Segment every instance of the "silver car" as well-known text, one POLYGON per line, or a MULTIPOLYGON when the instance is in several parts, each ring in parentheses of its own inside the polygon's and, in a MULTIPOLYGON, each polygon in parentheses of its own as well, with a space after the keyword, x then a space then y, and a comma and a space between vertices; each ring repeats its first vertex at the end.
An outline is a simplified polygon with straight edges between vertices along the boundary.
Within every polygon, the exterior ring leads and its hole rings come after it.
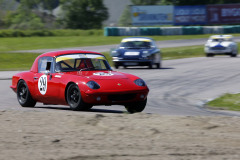
POLYGON ((216 55, 230 55, 232 57, 236 57, 238 53, 238 49, 237 42, 236 44, 233 40, 233 36, 231 35, 214 35, 210 37, 205 45, 205 48, 204 48, 206 56, 209 57, 216 55))

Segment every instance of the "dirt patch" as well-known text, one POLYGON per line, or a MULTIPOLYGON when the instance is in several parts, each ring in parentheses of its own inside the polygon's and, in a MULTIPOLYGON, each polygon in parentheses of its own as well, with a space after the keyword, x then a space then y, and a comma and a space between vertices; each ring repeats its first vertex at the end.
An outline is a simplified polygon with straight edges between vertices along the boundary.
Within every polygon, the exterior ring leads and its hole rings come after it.
POLYGON ((97 159, 106 160, 147 160, 166 159, 170 160, 203 159, 215 160, 226 159, 240 159, 240 130, 240 117, 202 117, 180 116, 163 116, 151 114, 109 114, 85 112, 69 112, 59 111, 51 112, 21 111, 0 111, 0 117, 1 125, 0 130, 1 134, 0 139, 0 151, 1 159, 36 160, 52 160, 56 159, 61 160, 99 160, 97 159))

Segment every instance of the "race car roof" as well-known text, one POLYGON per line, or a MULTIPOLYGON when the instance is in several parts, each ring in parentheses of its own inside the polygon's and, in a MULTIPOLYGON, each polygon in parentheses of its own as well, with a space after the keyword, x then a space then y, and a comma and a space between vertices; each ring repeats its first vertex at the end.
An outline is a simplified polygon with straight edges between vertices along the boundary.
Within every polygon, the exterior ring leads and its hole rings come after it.
POLYGON ((95 54, 104 55, 102 54, 97 52, 82 50, 58 50, 60 51, 55 51, 49 52, 42 54, 36 58, 32 66, 30 71, 33 72, 38 72, 38 62, 39 58, 46 56, 52 57, 56 57, 61 55, 76 54, 95 54))
POLYGON ((150 42, 153 40, 151 38, 143 37, 131 37, 127 38, 122 39, 121 43, 122 42, 126 42, 135 41, 139 41, 150 42))
POLYGON ((214 35, 209 38, 211 39, 230 39, 234 37, 231 35, 214 35))
POLYGON ((83 50, 61 50, 57 51, 47 52, 39 56, 40 57, 47 56, 54 57, 62 55, 71 54, 79 54, 77 53, 82 54, 80 53, 85 54, 89 53, 92 54, 98 54, 103 55, 100 53, 91 51, 83 50))

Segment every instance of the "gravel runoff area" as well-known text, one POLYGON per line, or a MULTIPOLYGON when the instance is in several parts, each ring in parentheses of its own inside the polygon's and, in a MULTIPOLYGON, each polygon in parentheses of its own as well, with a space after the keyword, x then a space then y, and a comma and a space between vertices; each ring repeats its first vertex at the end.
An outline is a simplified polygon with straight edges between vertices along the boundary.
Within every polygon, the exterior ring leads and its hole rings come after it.
POLYGON ((240 117, 227 117, 217 116, 213 117, 207 116, 166 116, 142 113, 132 114, 99 113, 89 112, 79 112, 55 110, 50 112, 41 111, 24 111, 0 110, 0 117, 1 124, 0 129, 1 134, 0 139, 0 159, 3 160, 90 160, 153 160, 161 159, 172 160, 196 160, 200 159, 215 160, 240 159, 240 124, 239 126, 240 117))

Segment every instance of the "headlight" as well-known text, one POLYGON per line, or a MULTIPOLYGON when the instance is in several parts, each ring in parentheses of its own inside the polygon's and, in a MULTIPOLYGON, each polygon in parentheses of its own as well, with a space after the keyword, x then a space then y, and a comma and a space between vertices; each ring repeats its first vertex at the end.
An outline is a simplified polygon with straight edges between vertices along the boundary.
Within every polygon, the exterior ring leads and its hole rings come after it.
POLYGON ((94 81, 90 81, 86 83, 89 88, 94 89, 99 89, 100 87, 98 83, 94 81))
POLYGON ((149 52, 147 51, 143 51, 142 57, 147 57, 149 52))
POLYGON ((138 79, 134 81, 135 84, 139 86, 146 86, 145 82, 141 79, 138 79))
POLYGON ((120 54, 116 51, 112 51, 111 54, 113 56, 118 56, 120 54))
POLYGON ((120 58, 116 57, 112 57, 112 60, 118 60, 120 58))

